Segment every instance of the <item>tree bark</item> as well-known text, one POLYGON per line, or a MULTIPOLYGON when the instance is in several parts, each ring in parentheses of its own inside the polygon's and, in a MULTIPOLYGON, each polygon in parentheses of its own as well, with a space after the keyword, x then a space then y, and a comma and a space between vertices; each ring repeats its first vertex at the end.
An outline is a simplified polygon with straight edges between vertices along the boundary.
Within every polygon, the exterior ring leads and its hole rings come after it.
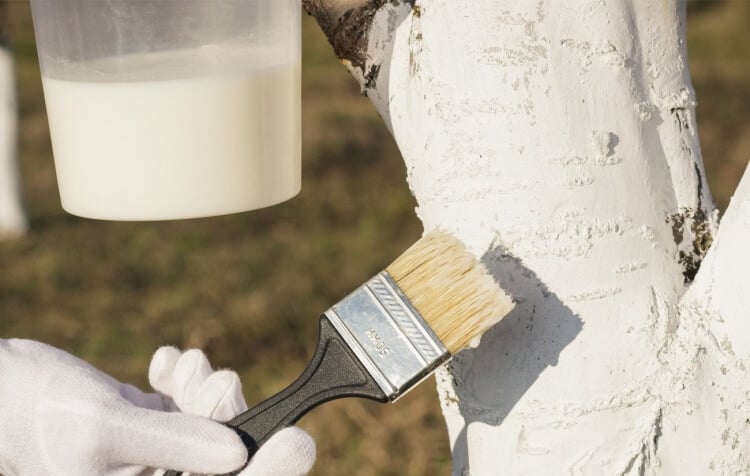
POLYGON ((750 264, 750 251, 747 245, 750 234, 750 169, 747 169, 724 217, 716 239, 701 267, 695 281, 682 299, 677 314, 680 319, 680 325, 674 337, 671 367, 683 373, 685 383, 680 393, 684 403, 672 406, 671 427, 664 433, 671 445, 665 449, 672 458, 683 458, 679 467, 703 467, 708 462, 709 473, 727 475, 748 474, 750 466, 750 377, 748 370, 750 351, 750 324, 747 319, 750 300, 748 280, 745 274, 750 264))
POLYGON ((382 1, 304 0, 307 10, 317 18, 340 56, 393 132, 407 166, 408 182, 418 202, 417 213, 428 230, 440 227, 453 231, 485 262, 499 283, 520 302, 516 309, 486 335, 479 348, 461 353, 438 376, 438 389, 453 448, 453 473, 459 475, 532 474, 743 474, 750 471, 750 383, 750 322, 745 319, 749 287, 737 261, 750 264, 746 243, 750 211, 746 177, 706 264, 690 292, 683 298, 713 240, 718 221, 704 174, 695 125, 695 98, 687 67, 684 2, 621 1, 405 0, 382 1))
POLYGON ((7 46, 7 38, 3 27, 6 17, 3 10, 8 7, 0 1, 0 239, 21 236, 26 230, 27 226, 21 202, 19 178, 17 168, 17 111, 15 81, 12 55, 7 46))

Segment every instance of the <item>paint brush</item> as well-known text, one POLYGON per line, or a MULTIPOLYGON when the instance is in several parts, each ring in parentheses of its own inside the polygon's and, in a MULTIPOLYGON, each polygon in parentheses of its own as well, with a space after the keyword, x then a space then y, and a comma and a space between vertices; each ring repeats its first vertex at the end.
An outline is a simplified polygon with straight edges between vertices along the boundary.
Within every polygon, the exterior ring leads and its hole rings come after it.
MULTIPOLYGON (((450 360, 455 353, 470 345, 514 307, 512 300, 494 281, 483 266, 451 235, 441 230, 425 235, 384 270, 358 288, 323 314, 320 319, 320 336, 316 352, 305 372, 289 387, 227 423, 241 435, 251 457, 265 441, 282 428, 292 425, 310 410, 326 401, 346 397, 361 397, 382 402, 394 402, 427 377, 440 365, 450 360)), ((166 476, 176 476, 178 472, 167 472, 166 476)))

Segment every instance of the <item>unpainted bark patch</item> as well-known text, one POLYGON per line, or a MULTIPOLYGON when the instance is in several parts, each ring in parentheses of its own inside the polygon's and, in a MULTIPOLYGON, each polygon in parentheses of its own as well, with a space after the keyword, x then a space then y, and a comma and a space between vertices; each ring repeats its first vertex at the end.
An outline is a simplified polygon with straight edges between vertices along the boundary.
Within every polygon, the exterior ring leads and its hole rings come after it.
POLYGON ((704 209, 682 208, 676 213, 668 216, 666 221, 671 225, 675 244, 680 248, 678 254, 678 262, 682 265, 684 279, 686 283, 693 281, 700 267, 702 261, 713 242, 713 237, 710 220, 704 209))
POLYGON ((375 15, 383 7, 389 4, 395 6, 406 4, 414 8, 414 0, 371 0, 363 2, 352 1, 353 7, 347 8, 340 12, 335 12, 332 0, 303 0, 303 5, 307 12, 315 18, 326 35, 338 58, 361 70, 367 87, 374 87, 380 70, 379 64, 367 69, 367 56, 368 36, 375 15))

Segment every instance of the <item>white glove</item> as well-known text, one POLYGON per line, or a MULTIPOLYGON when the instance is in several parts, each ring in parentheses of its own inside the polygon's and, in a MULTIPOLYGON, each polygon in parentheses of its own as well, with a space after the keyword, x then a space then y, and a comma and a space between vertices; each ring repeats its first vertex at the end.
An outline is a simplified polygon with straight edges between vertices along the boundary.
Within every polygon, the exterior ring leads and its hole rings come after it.
MULTIPOLYGON (((203 417, 172 412, 175 403, 161 395, 144 393, 132 386, 120 383, 80 360, 60 350, 37 342, 21 340, 0 340, 0 472, 6 476, 96 476, 107 475, 120 476, 156 474, 154 468, 170 468, 192 473, 225 473, 241 467, 246 458, 246 451, 239 438, 232 430, 203 417)), ((189 397, 189 385, 173 393, 178 399, 189 400, 199 407, 207 409, 210 397, 228 395, 227 391, 210 391, 211 384, 201 386, 198 399, 189 397)), ((218 414, 226 408, 223 401, 213 403, 218 414)), ((256 459, 266 459, 265 446, 256 459)), ((175 382, 181 381, 176 376, 180 366, 174 366, 175 382)), ((269 442, 269 453, 278 452, 269 442)), ((254 464, 245 470, 254 475, 254 464)), ((238 389, 239 382, 230 384, 238 389)))
MULTIPOLYGON (((182 353, 174 347, 162 347, 154 354, 149 371, 149 379, 152 387, 166 396, 170 397, 181 411, 223 422, 227 421, 248 408, 242 393, 240 379, 235 372, 227 370, 212 371, 207 358, 200 350, 194 349, 182 353)), ((295 426, 281 431, 268 440, 254 456, 249 465, 238 476, 302 476, 307 474, 313 466, 316 450, 314 440, 306 433, 295 426)))

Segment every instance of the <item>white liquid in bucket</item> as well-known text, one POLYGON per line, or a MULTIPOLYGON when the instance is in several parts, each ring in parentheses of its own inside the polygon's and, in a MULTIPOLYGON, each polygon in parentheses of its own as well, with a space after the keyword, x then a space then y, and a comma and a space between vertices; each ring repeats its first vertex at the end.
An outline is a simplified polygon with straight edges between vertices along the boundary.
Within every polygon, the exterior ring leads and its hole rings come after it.
POLYGON ((224 214, 269 206, 294 197, 300 190, 300 69, 297 61, 282 63, 268 51, 224 51, 220 48, 207 50, 195 60, 194 52, 164 53, 123 57, 76 65, 75 70, 44 71, 43 83, 62 205, 70 213, 92 218, 127 220, 173 219, 224 214), (185 71, 196 70, 196 61, 205 61, 230 56, 234 65, 243 65, 243 71, 228 71, 220 75, 185 79, 185 71), (102 81, 78 80, 96 70, 108 72, 102 81), (148 69, 148 79, 137 77, 148 69), (155 73, 153 66, 157 61, 161 69, 155 73))

